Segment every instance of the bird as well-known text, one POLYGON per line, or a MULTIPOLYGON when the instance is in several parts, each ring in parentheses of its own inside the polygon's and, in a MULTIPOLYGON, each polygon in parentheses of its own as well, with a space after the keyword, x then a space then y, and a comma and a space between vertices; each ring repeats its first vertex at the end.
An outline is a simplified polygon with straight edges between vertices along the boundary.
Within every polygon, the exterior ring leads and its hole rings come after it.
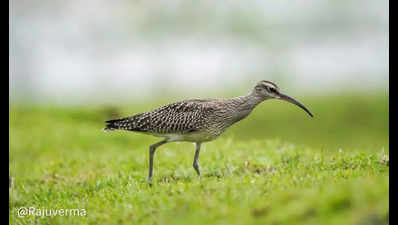
POLYGON ((153 170, 153 162, 156 149, 160 146, 170 142, 193 142, 196 146, 195 153, 192 165, 199 177, 201 173, 198 161, 202 143, 212 141, 221 135, 227 128, 248 116, 256 106, 266 100, 273 99, 277 99, 286 101, 296 105, 302 109, 312 117, 314 116, 303 104, 291 97, 281 92, 279 87, 274 82, 263 80, 256 83, 253 89, 246 95, 230 98, 213 98, 199 99, 201 98, 183 100, 165 105, 151 111, 140 113, 127 117, 105 121, 106 125, 103 129, 105 132, 117 130, 131 131, 156 136, 164 139, 149 146, 149 168, 147 180, 151 185, 153 170))

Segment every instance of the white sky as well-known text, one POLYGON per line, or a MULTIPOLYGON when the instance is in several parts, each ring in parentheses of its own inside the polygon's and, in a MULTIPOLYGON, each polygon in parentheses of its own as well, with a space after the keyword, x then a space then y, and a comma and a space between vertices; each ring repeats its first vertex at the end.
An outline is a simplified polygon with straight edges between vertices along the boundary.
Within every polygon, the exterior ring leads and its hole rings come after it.
POLYGON ((10 60, 11 94, 19 97, 77 101, 94 98, 105 99, 109 97, 149 97, 156 93, 190 95, 221 91, 229 91, 237 87, 249 87, 260 79, 269 79, 296 93, 321 92, 329 93, 341 89, 388 90, 388 2, 364 0, 359 6, 355 0, 340 2, 323 0, 291 1, 255 1, 249 5, 240 1, 228 1, 223 4, 205 1, 191 5, 182 1, 149 1, 132 3, 127 1, 74 1, 45 3, 17 0, 10 7, 10 60))

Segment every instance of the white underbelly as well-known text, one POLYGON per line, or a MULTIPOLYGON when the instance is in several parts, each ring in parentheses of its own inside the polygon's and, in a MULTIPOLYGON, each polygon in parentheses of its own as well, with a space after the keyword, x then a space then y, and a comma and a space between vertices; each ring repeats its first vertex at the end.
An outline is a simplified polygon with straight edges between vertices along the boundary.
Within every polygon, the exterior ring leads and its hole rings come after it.
POLYGON ((191 132, 193 133, 181 134, 153 134, 153 136, 160 137, 164 137, 169 139, 169 141, 178 141, 197 142, 205 142, 213 140, 219 136, 219 134, 215 134, 207 132, 191 132))

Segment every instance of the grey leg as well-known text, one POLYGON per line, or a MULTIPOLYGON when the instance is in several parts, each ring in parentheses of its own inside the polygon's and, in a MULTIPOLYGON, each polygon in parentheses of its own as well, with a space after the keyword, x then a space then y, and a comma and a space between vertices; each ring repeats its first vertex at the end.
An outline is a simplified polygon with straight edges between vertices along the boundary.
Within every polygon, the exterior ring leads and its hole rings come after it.
POLYGON ((161 141, 150 146, 149 155, 149 170, 148 181, 150 182, 152 177, 153 169, 153 159, 156 148, 168 142, 168 139, 165 139, 161 141))
POLYGON ((201 143, 196 143, 196 149, 193 163, 193 167, 196 171, 199 176, 200 176, 200 169, 198 164, 198 160, 200 151, 201 143))

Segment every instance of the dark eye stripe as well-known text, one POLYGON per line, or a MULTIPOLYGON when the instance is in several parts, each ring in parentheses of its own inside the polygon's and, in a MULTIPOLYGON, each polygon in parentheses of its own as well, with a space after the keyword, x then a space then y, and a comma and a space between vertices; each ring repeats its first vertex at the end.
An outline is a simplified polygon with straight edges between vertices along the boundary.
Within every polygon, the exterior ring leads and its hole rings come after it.
POLYGON ((270 81, 264 81, 266 80, 262 81, 263 84, 268 86, 272 85, 273 86, 277 89, 278 89, 278 86, 274 83, 270 81))
POLYGON ((272 87, 268 86, 270 85, 261 84, 256 86, 259 88, 260 88, 260 87, 267 90, 269 92, 276 92, 276 88, 272 87))

